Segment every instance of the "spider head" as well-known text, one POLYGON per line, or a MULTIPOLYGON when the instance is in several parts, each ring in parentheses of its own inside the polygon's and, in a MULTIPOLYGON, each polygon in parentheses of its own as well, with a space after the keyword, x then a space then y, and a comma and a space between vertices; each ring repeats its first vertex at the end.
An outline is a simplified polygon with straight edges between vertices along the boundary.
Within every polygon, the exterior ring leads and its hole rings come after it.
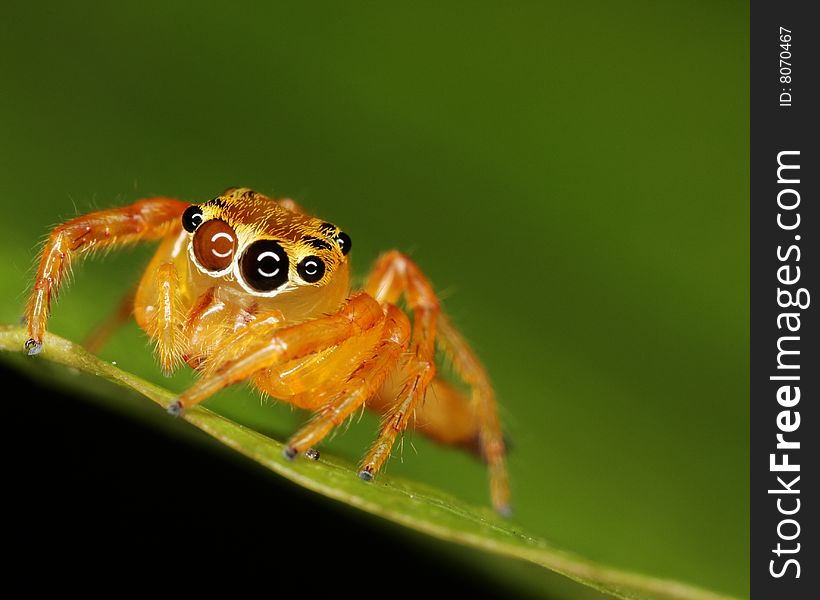
POLYGON ((336 297, 343 300, 348 290, 348 253, 351 246, 350 238, 337 227, 322 220, 290 210, 279 203, 247 188, 231 188, 221 195, 205 203, 191 206, 182 215, 182 224, 189 237, 188 257, 195 270, 205 278, 219 279, 258 299, 277 298, 276 305, 287 302, 319 306, 336 297))

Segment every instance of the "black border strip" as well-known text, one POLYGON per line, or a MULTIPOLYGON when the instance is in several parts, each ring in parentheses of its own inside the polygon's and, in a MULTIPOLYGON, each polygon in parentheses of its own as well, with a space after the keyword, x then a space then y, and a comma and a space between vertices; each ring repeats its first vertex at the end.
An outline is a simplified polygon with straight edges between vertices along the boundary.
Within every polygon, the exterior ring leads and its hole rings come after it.
POLYGON ((751 2, 751 462, 751 595, 754 600, 820 598, 820 560, 818 524, 820 477, 817 470, 820 390, 818 384, 820 366, 817 306, 820 302, 818 244, 820 236, 818 138, 817 113, 820 108, 816 82, 820 72, 820 23, 809 16, 810 2, 769 1, 751 2))

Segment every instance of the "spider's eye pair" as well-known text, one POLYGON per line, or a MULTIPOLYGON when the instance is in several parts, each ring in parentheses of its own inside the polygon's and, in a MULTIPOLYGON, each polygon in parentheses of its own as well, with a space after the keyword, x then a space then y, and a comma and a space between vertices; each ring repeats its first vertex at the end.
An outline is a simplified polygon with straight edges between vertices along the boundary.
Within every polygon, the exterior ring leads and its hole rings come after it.
MULTIPOLYGON (((229 269, 234 259, 238 244, 235 231, 226 223, 218 218, 203 222, 203 213, 199 207, 191 206, 183 213, 182 222, 186 231, 194 233, 193 242, 194 253, 201 266, 208 271, 217 273, 229 269)), ((266 292, 276 289, 288 281, 289 271, 289 257, 280 244, 274 240, 262 239, 249 245, 240 259, 240 271, 246 283, 257 291, 266 292)), ((320 257, 310 255, 302 259, 297 266, 297 272, 302 279, 308 283, 315 283, 321 280, 326 270, 325 263, 320 257)))
MULTIPOLYGON (((279 287, 288 280, 289 264, 289 257, 280 244, 273 240, 263 239, 252 243, 244 253, 240 261, 240 266, 243 277, 250 286, 259 291, 270 291, 279 287)), ((321 280, 325 273, 326 268, 323 260, 317 256, 310 255, 304 258, 299 262, 296 268, 298 274, 306 283, 315 283, 321 280)))

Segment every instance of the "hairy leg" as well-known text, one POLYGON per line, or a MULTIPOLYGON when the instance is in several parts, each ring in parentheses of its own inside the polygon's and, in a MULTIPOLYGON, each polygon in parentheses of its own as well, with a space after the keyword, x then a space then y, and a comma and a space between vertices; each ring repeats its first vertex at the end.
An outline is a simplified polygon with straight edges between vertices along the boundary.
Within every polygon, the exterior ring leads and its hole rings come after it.
POLYGON ((284 455, 290 459, 321 442, 331 430, 340 424, 379 390, 388 372, 395 367, 408 343, 410 325, 406 316, 394 306, 387 305, 381 338, 372 353, 351 375, 340 390, 319 394, 319 401, 323 403, 312 420, 289 440, 284 455))
POLYGON ((383 323, 385 317, 381 307, 374 299, 365 293, 359 293, 348 300, 338 312, 327 316, 291 326, 281 327, 276 314, 267 319, 264 315, 236 334, 242 340, 238 344, 231 335, 222 344, 222 348, 231 348, 225 353, 217 352, 229 358, 207 370, 205 375, 179 396, 168 412, 175 414, 204 400, 225 387, 249 378, 262 369, 273 368, 286 362, 329 348, 383 323))
POLYGON ((403 293, 414 318, 411 349, 399 375, 405 382, 384 420, 379 437, 361 464, 359 474, 362 479, 371 480, 388 458, 398 435, 406 429, 436 372, 434 358, 437 321, 440 313, 439 303, 430 283, 415 264, 403 254, 393 251, 385 255, 378 261, 365 289, 381 302, 395 303, 403 293))
POLYGON ((447 318, 442 315, 439 322, 439 336, 437 340, 445 351, 451 358, 455 369, 462 380, 471 387, 471 401, 478 418, 481 453, 487 463, 490 476, 491 499, 494 506, 499 513, 506 516, 511 514, 509 484, 505 458, 506 452, 504 438, 498 414, 495 393, 483 366, 468 344, 447 318))
POLYGON ((93 354, 97 354, 104 346, 115 332, 124 325, 125 325, 132 316, 134 311, 134 303, 136 292, 136 288, 131 288, 123 297, 118 304, 115 310, 102 322, 89 333, 83 344, 86 349, 93 354))
POLYGON ((139 201, 127 207, 93 212, 76 218, 56 227, 51 233, 42 253, 32 291, 27 304, 26 315, 28 326, 28 339, 24 345, 29 355, 40 353, 52 300, 56 296, 73 259, 97 249, 109 248, 145 240, 154 240, 163 237, 178 220, 188 204, 182 201, 166 198, 154 198, 139 201))
MULTIPOLYGON (((428 389, 426 401, 416 408, 415 415, 414 430, 443 445, 463 447, 480 456, 478 419, 469 397, 451 382, 438 376, 432 380, 428 389)), ((397 378, 390 377, 376 396, 368 404, 368 408, 385 415, 391 408, 399 394, 403 383, 397 378)))
POLYGON ((157 293, 156 308, 148 323, 147 332, 156 344, 156 348, 164 374, 169 375, 174 371, 185 351, 185 338, 183 334, 183 324, 185 320, 185 314, 178 299, 179 287, 179 280, 176 268, 173 262, 167 262, 160 265, 155 274, 157 293))
POLYGON ((393 251, 384 255, 378 262, 365 288, 380 302, 396 302, 403 292, 406 297, 408 306, 414 313, 413 352, 404 369, 407 382, 385 422, 379 439, 363 463, 361 474, 364 479, 373 475, 384 462, 397 435, 406 428, 409 419, 435 372, 434 368, 424 372, 426 365, 433 365, 433 341, 438 342, 451 357, 457 373, 471 389, 471 405, 477 417, 479 432, 480 452, 488 464, 492 502, 498 512, 507 516, 511 512, 509 488, 505 459, 505 447, 494 392, 483 366, 466 341, 441 312, 431 285, 415 263, 403 254, 393 251))

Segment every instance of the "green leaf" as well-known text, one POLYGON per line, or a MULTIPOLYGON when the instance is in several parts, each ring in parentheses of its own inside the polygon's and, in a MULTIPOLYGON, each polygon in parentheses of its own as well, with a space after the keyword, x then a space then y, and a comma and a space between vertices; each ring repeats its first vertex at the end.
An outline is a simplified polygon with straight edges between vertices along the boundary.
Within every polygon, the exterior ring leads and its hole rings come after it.
MULTIPOLYGON (((220 442, 295 483, 325 496, 434 537, 490 552, 531 562, 615 597, 632 600, 732 600, 728 597, 684 583, 610 568, 557 548, 544 539, 529 535, 510 521, 502 519, 489 509, 470 506, 454 497, 420 483, 385 475, 368 484, 359 480, 352 465, 324 454, 318 462, 303 460, 290 462, 282 457, 283 444, 202 407, 187 410, 182 418, 220 442)), ((46 334, 43 353, 29 361, 47 360, 125 386, 167 409, 175 397, 173 393, 143 380, 91 355, 80 346, 54 335, 46 334)), ((0 331, 0 350, 21 353, 26 337, 25 329, 15 326, 1 326, 0 331)), ((69 371, 65 370, 61 383, 68 383, 69 371)), ((120 399, 111 396, 105 399, 114 405, 120 399)))

